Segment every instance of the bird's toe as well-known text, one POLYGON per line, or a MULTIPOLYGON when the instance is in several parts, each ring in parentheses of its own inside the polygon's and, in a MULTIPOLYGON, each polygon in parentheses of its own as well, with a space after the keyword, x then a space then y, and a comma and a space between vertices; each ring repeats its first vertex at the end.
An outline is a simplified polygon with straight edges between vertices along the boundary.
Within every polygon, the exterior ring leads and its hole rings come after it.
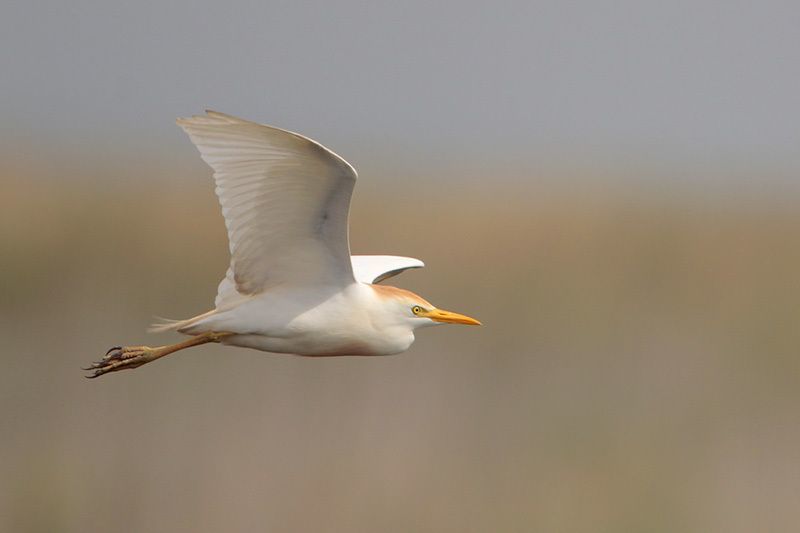
POLYGON ((128 347, 116 346, 109 349, 101 360, 92 363, 87 367, 82 369, 90 373, 85 377, 92 379, 108 373, 125 369, 135 368, 151 360, 154 349, 146 346, 136 346, 128 347))

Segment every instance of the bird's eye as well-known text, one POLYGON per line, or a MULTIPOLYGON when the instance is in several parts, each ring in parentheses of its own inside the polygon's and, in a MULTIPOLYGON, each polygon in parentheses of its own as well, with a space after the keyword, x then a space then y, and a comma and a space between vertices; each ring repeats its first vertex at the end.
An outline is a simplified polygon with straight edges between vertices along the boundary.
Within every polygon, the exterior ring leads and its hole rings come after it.
POLYGON ((415 306, 411 308, 414 315, 419 315, 424 310, 419 306, 415 306))

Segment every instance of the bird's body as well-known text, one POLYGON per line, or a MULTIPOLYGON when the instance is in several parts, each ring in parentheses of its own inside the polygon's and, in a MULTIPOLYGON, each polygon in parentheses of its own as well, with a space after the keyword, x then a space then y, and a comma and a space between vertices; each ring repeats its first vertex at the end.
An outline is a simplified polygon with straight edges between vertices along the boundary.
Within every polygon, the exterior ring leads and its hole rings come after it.
POLYGON ((198 334, 208 331, 223 331, 236 333, 222 340, 224 344, 248 347, 264 351, 312 356, 355 355, 390 355, 405 351, 414 340, 413 331, 394 320, 394 314, 383 304, 386 297, 381 290, 387 287, 355 282, 339 291, 329 287, 285 288, 278 287, 265 296, 251 299, 230 310, 212 314, 183 329, 185 333, 198 334))
POLYGON ((313 356, 368 355, 391 355, 407 350, 414 340, 414 329, 439 323, 479 324, 478 320, 437 308, 409 291, 378 283, 405 270, 424 266, 418 259, 393 256, 350 256, 347 219, 356 172, 347 162, 320 144, 294 133, 209 111, 207 115, 178 120, 212 168, 228 232, 232 262, 224 279, 220 282, 214 309, 187 320, 166 322, 153 327, 157 331, 174 330, 192 337, 175 345, 152 348, 143 346, 111 348, 104 358, 90 367, 95 377, 111 371, 134 368, 180 349, 212 341, 271 352, 313 356))

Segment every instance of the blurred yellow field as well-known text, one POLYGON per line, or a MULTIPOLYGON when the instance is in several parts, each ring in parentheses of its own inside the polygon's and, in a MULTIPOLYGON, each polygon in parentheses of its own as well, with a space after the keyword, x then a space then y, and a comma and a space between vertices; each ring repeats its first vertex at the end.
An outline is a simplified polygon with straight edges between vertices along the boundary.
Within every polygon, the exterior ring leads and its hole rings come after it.
POLYGON ((429 267, 391 281, 430 297, 434 303, 480 316, 484 328, 422 330, 410 352, 393 357, 316 360, 210 346, 93 383, 83 379, 79 367, 113 344, 172 341, 143 332, 153 316, 186 317, 208 309, 228 261, 225 234, 207 169, 162 161, 151 165, 95 167, 73 175, 15 169, 2 177, 0 319, 3 342, 0 381, 0 529, 5 531, 304 530, 399 531, 755 531, 797 521, 796 491, 800 465, 798 318, 800 255, 798 193, 791 188, 764 190, 756 178, 740 180, 740 190, 697 182, 668 189, 592 174, 564 176, 507 171, 493 200, 453 172, 423 186, 420 177, 363 177, 353 202, 353 253, 397 253, 423 258, 429 267))

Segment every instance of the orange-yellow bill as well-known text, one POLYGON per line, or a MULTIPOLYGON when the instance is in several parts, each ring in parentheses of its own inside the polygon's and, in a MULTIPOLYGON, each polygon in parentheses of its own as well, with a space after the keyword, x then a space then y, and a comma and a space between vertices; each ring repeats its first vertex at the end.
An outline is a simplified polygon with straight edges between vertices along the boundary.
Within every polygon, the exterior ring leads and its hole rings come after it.
POLYGON ((424 316, 438 322, 471 325, 481 325, 481 322, 471 317, 457 313, 449 311, 437 309, 429 310, 422 316, 424 316))

